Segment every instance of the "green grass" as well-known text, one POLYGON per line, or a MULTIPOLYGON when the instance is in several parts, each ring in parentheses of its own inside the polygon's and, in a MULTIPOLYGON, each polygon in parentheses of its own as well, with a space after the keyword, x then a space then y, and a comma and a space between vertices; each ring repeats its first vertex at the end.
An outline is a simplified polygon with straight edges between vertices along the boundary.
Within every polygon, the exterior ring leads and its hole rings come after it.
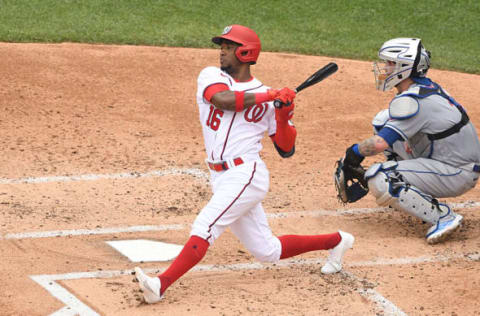
POLYGON ((185 47, 214 47, 209 40, 212 36, 217 35, 229 24, 243 24, 256 30, 262 41, 264 51, 277 51, 368 60, 375 59, 377 50, 385 40, 396 37, 420 37, 432 54, 433 68, 447 69, 480 74, 480 0, 433 0, 429 1, 411 0, 384 1, 362 0, 289 0, 223 0, 171 0, 0 0, 0 42, 75 42, 185 47))

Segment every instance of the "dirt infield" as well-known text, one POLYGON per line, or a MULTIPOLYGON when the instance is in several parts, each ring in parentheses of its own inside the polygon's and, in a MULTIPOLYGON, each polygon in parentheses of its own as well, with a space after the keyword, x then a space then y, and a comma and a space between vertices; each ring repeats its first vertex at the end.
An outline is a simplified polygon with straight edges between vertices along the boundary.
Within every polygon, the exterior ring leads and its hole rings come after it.
MULTIPOLYGON (((460 198, 448 199, 465 218, 465 225, 447 243, 431 246, 426 244, 424 235, 428 227, 412 217, 387 209, 378 208, 371 195, 352 205, 340 206, 335 197, 332 175, 335 160, 344 154, 345 147, 373 133, 369 122, 379 110, 386 107, 393 94, 375 91, 370 63, 343 59, 285 54, 262 53, 252 73, 272 87, 294 86, 331 60, 339 64, 339 71, 321 83, 298 94, 294 119, 298 132, 295 157, 281 160, 269 140, 265 140, 263 156, 271 172, 271 187, 264 204, 273 230, 277 235, 327 233, 342 229, 356 235, 355 249, 347 254, 344 272, 326 277, 319 272, 327 252, 313 252, 273 265, 259 265, 229 231, 220 238, 197 267, 182 278, 167 291, 165 300, 155 306, 142 303, 131 271, 136 264, 110 247, 105 241, 132 239, 146 239, 182 245, 187 240, 191 222, 210 197, 203 143, 195 100, 196 78, 202 67, 218 64, 218 50, 68 44, 0 44, 0 139, 2 151, 0 158, 0 272, 0 315, 381 315, 480 315, 480 187, 475 188, 460 198)), ((433 70, 428 74, 466 107, 473 123, 480 128, 480 76, 433 70)), ((139 265, 154 273, 168 266, 169 262, 149 262, 139 265)), ((379 161, 379 157, 366 159, 366 165, 379 161)))

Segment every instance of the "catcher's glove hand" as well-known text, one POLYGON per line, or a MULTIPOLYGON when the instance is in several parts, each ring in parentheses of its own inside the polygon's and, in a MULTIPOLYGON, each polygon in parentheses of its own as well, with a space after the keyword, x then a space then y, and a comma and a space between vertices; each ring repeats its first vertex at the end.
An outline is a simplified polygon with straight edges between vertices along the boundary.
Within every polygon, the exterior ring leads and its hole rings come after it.
POLYGON ((335 187, 337 192, 337 196, 340 201, 344 203, 352 203, 357 201, 363 197, 368 193, 368 183, 364 178, 365 170, 362 166, 354 167, 347 165, 345 165, 343 159, 339 159, 336 163, 336 169, 334 175, 335 187))

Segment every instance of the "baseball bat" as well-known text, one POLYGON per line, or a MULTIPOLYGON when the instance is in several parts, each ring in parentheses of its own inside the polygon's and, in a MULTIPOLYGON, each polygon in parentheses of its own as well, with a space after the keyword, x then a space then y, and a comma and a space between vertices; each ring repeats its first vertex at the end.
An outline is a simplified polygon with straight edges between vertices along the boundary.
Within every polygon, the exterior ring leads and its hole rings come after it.
MULTIPOLYGON (((304 89, 320 82, 338 70, 338 66, 335 62, 330 62, 330 63, 326 65, 313 74, 309 77, 295 89, 295 93, 298 93, 304 89)), ((282 107, 282 103, 278 100, 274 100, 274 106, 278 108, 282 107)))

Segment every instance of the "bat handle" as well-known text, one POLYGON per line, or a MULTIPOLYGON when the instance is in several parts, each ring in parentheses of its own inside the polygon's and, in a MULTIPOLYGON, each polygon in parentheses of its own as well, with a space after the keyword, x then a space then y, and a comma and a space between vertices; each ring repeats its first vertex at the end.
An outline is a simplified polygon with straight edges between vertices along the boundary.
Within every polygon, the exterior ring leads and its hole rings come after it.
MULTIPOLYGON (((282 106, 282 102, 278 100, 274 100, 274 104, 273 102, 275 108, 281 108, 282 106)), ((299 92, 299 90, 298 92, 296 88, 294 91, 296 93, 298 93, 299 92)))

